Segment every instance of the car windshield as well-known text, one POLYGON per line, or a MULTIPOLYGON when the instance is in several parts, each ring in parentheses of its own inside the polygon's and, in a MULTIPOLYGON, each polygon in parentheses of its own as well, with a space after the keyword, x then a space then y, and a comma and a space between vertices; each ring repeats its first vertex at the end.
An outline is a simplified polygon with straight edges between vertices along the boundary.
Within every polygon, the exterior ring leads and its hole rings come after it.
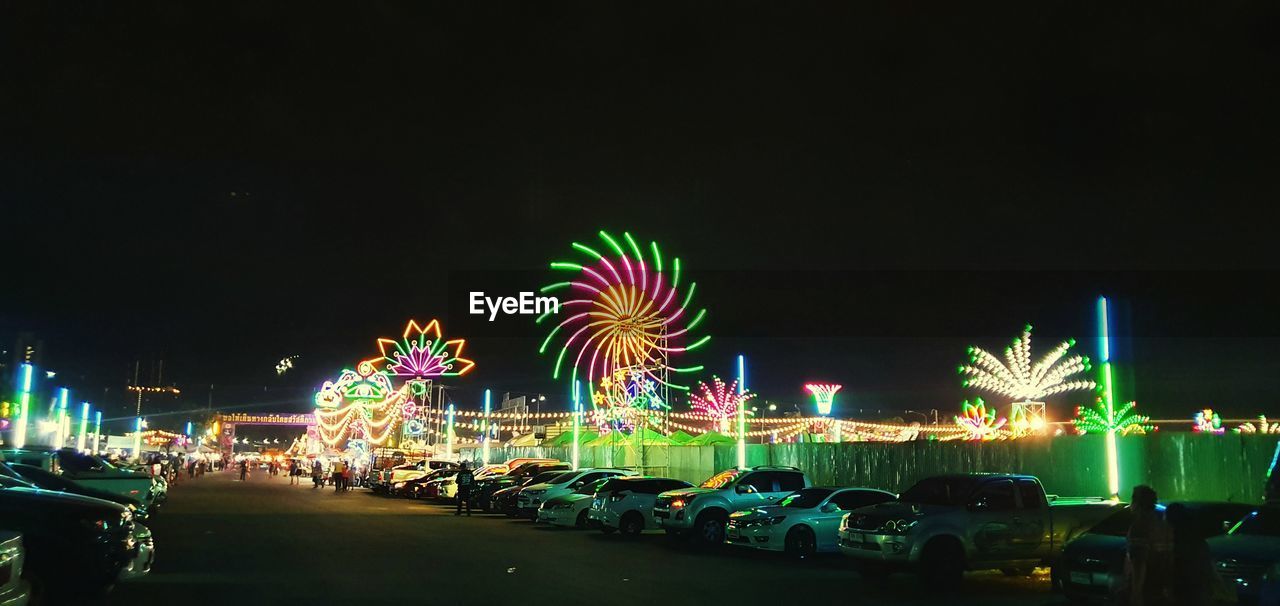
POLYGON ((784 498, 780 503, 781 507, 800 508, 812 508, 816 507, 824 500, 834 492, 832 489, 820 488, 807 488, 791 494, 784 498))
POLYGON ((543 483, 554 484, 564 484, 569 482, 580 475, 579 472, 573 471, 568 472, 561 472, 551 479, 542 481, 543 483))
POLYGON ((561 475, 564 475, 564 471, 555 471, 543 472, 532 477, 526 484, 527 485, 539 484, 548 482, 555 478, 557 478, 561 475))
POLYGON ((698 486, 702 488, 710 488, 715 489, 722 488, 732 483, 740 474, 737 469, 723 471, 717 474, 708 479, 698 486))
POLYGON ((611 478, 605 478, 585 485, 575 490, 576 494, 592 495, 601 490, 606 485, 611 482, 611 478))
POLYGON ((904 502, 931 505, 948 505, 953 506, 962 505, 978 481, 977 477, 951 476, 949 477, 935 477, 922 480, 900 495, 899 501, 904 502))
POLYGON ((1250 535, 1280 537, 1280 507, 1276 506, 1262 508, 1250 514, 1232 529, 1230 534, 1250 535))

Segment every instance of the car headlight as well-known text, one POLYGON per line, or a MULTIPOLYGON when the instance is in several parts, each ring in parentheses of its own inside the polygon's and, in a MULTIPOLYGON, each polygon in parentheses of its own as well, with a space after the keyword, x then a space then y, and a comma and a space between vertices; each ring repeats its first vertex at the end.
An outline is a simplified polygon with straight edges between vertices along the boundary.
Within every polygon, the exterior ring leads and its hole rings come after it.
POLYGON ((899 519, 886 522, 882 528, 885 532, 892 534, 905 534, 919 522, 915 520, 899 519))
POLYGON ((395 488, 398 489, 404 487, 406 483, 404 482, 397 482, 392 485, 394 489, 395 488))
POLYGON ((688 501, 681 498, 673 499, 668 506, 673 509, 685 507, 688 503, 688 501))

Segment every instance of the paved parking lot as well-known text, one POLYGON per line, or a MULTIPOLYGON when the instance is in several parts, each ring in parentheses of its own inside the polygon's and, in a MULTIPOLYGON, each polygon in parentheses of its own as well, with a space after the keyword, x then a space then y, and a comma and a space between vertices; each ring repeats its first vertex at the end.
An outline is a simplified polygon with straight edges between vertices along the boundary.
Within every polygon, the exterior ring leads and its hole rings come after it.
POLYGON ((376 497, 360 489, 346 494, 287 484, 289 479, 258 474, 243 484, 229 474, 219 473, 173 486, 169 505, 152 522, 159 555, 152 575, 117 589, 111 604, 463 604, 763 604, 852 603, 1045 604, 1065 601, 1049 591, 1047 576, 1009 579, 998 574, 970 574, 962 586, 934 595, 907 574, 870 582, 859 577, 839 555, 798 563, 770 554, 729 549, 699 550, 654 533, 631 540, 594 531, 548 528, 499 516, 453 517, 451 508, 431 503, 376 497))

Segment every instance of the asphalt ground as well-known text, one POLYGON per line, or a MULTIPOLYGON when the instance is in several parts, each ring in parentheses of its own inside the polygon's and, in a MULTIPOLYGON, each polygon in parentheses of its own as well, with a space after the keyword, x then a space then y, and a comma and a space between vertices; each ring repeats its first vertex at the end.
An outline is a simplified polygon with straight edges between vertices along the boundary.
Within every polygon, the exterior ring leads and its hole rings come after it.
POLYGON ((287 477, 256 473, 242 483, 230 473, 220 472, 172 485, 168 505, 151 520, 158 558, 149 577, 121 584, 109 598, 110 604, 131 605, 426 604, 430 605, 529 604, 629 604, 662 605, 855 603, 862 604, 1061 604, 1065 600, 1050 591, 1047 574, 1011 578, 995 573, 969 573, 958 587, 928 588, 912 575, 897 574, 885 579, 862 579, 841 554, 794 561, 777 554, 731 548, 700 549, 656 532, 630 539, 597 531, 553 528, 491 514, 456 518, 450 505, 376 496, 360 488, 343 494, 305 484, 290 486, 287 477))

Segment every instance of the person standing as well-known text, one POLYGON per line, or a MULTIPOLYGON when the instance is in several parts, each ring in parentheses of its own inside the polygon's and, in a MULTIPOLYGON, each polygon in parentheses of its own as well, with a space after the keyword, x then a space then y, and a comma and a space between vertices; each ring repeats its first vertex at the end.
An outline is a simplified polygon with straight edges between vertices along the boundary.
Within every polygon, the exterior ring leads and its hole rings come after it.
POLYGON ((1157 493, 1150 486, 1140 485, 1133 488, 1132 499, 1133 522, 1127 536, 1125 572, 1129 594, 1128 606, 1143 606, 1144 602, 1162 603, 1167 601, 1166 581, 1167 573, 1172 563, 1172 535, 1168 525, 1156 510, 1157 493))
POLYGON ((455 516, 461 515, 464 504, 466 509, 466 514, 469 518, 471 514, 470 496, 471 498, 471 490, 474 484, 474 475, 470 468, 469 461, 463 461, 456 475, 455 480, 457 487, 457 493, 456 497, 457 501, 455 516))
POLYGON ((335 493, 341 491, 343 462, 340 460, 334 462, 331 473, 331 480, 335 488, 335 493))
POLYGON ((313 482, 313 488, 320 488, 322 485, 323 474, 322 465, 318 459, 313 461, 311 473, 313 482))
POLYGON ((239 481, 246 481, 248 472, 248 464, 247 460, 241 460, 239 470, 239 481))
POLYGON ((343 492, 348 492, 350 489, 352 481, 353 473, 352 467, 350 463, 344 460, 343 462, 342 489, 343 492))

